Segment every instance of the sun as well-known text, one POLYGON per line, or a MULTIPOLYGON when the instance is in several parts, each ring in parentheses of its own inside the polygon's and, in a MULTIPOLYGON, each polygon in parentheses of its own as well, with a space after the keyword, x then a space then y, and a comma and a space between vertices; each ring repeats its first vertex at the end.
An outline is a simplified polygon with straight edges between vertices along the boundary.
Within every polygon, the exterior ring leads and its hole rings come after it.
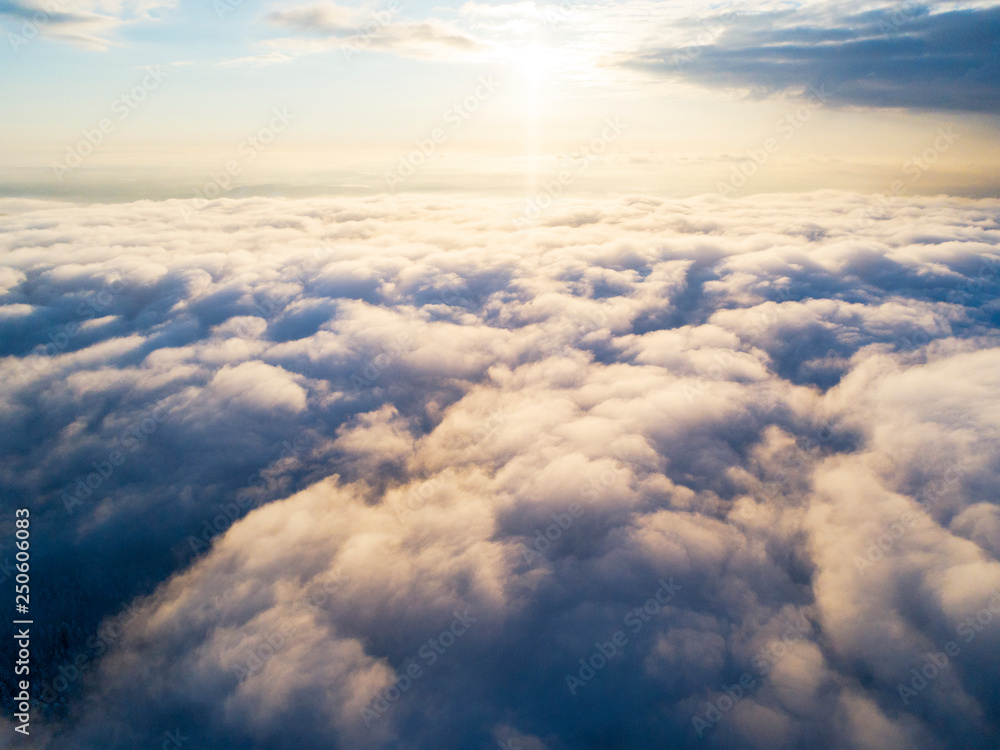
POLYGON ((515 64, 526 82, 531 85, 536 87, 550 78, 558 63, 558 57, 555 51, 534 43, 527 46, 507 49, 506 57, 515 64))

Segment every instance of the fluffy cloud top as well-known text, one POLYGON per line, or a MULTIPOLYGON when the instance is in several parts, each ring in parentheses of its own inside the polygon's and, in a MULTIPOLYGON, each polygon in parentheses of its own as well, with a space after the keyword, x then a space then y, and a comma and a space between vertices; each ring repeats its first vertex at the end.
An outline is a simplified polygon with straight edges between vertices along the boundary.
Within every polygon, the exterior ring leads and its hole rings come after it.
POLYGON ((859 194, 819 193, 746 199, 563 201, 522 232, 496 202, 406 196, 335 200, 219 200, 193 212, 175 202, 83 207, 8 200, 0 206, 0 307, 3 524, 11 528, 14 506, 31 508, 35 543, 37 748, 159 747, 179 733, 188 747, 431 748, 994 748, 1000 735, 996 658, 1000 644, 1000 336, 1000 202, 917 197, 878 207, 859 194))

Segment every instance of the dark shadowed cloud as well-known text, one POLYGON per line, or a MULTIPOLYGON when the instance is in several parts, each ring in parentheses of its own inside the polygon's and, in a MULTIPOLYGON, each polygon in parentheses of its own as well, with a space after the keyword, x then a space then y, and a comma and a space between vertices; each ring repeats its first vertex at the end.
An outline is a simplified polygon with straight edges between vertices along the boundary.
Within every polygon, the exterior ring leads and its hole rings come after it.
POLYGON ((895 107, 997 113, 1000 109, 1000 7, 994 7, 933 12, 933 6, 903 5, 850 15, 822 14, 817 9, 749 13, 725 16, 724 21, 712 22, 722 31, 712 43, 681 47, 657 48, 655 44, 627 59, 624 64, 713 87, 733 87, 761 95, 790 92, 796 94, 811 88, 827 92, 832 103, 868 107, 895 107))

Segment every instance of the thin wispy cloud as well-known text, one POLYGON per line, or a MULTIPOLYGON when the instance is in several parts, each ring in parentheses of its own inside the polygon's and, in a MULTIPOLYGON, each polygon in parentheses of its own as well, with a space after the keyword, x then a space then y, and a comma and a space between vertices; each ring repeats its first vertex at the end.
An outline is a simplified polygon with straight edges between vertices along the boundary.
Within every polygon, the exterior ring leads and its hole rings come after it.
POLYGON ((362 16, 361 12, 356 9, 340 6, 330 2, 273 12, 265 18, 269 23, 285 27, 302 33, 329 34, 351 31, 357 32, 362 16))
POLYGON ((174 0, 153 0, 135 3, 67 2, 20 2, 16 0, 3 0, 0 4, 0 20, 6 19, 11 25, 6 40, 10 49, 16 53, 20 48, 38 36, 54 41, 63 42, 85 49, 97 51, 106 51, 112 46, 121 44, 119 33, 127 25, 143 21, 151 21, 161 12, 174 6, 174 0))
POLYGON ((489 48, 486 44, 448 24, 433 20, 409 21, 400 16, 398 8, 392 7, 376 11, 360 11, 331 4, 320 4, 274 12, 266 18, 270 24, 292 30, 305 38, 301 42, 295 39, 274 39, 267 42, 268 46, 286 53, 331 50, 359 50, 389 53, 401 56, 425 59, 466 59, 489 48))

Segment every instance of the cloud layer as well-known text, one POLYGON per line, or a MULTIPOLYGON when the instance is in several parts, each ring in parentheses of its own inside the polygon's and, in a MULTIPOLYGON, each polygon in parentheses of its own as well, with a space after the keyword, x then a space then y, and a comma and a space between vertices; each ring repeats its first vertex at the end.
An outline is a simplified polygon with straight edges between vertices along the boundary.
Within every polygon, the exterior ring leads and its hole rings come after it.
POLYGON ((3 521, 9 527, 14 507, 31 507, 36 541, 38 748, 158 747, 179 731, 188 747, 405 748, 993 748, 1000 737, 996 655, 1000 646, 1000 414, 995 406, 1000 379, 1000 201, 902 198, 886 207, 858 194, 826 193, 745 199, 561 201, 520 232, 512 220, 522 206, 412 195, 336 200, 218 200, 196 211, 175 202, 82 207, 23 201, 0 202, 0 310, 3 521))

